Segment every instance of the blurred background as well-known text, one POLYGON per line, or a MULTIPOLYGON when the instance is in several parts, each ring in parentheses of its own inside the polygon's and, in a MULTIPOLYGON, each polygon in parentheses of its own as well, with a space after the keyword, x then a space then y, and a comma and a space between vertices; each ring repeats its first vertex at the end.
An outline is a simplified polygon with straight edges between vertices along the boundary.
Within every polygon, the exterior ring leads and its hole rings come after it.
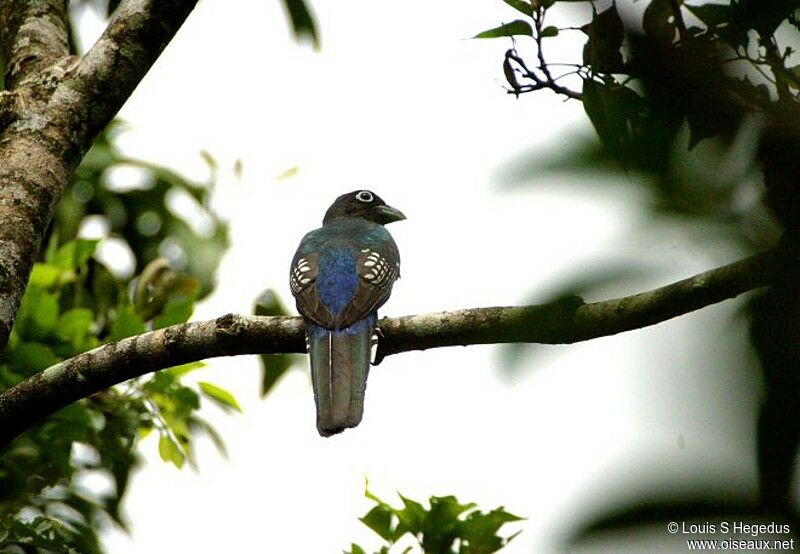
MULTIPOLYGON (((773 247, 793 220, 794 130, 796 79, 777 70, 795 65, 782 49, 797 43, 794 4, 786 3, 739 29, 753 2, 716 3, 684 9, 678 22, 669 2, 406 2, 401 5, 361 0, 309 4, 318 27, 316 41, 303 14, 276 1, 202 0, 137 90, 80 170, 60 212, 52 249, 75 237, 98 241, 93 262, 124 283, 160 254, 198 282, 184 288, 194 306, 193 320, 252 311, 259 296, 263 313, 295 312, 288 287, 288 264, 302 235, 319 224, 332 199, 349 190, 368 187, 409 217, 389 228, 401 250, 404 272, 381 316, 395 316, 472 307, 544 303, 575 293, 592 302, 647 290, 773 247), (536 84, 526 70, 583 95, 582 102, 536 84), (770 168, 772 212, 764 203, 764 167, 770 168), (540 46, 554 75, 537 70, 540 46), (492 41, 470 38, 492 27, 492 41), (747 83, 731 101, 732 81, 747 83), (530 27, 499 27, 520 20, 530 27), (731 69, 730 51, 742 64, 731 69)), ((789 284, 768 294, 754 293, 649 328, 570 346, 513 345, 438 349, 389 357, 370 374, 364 420, 358 428, 326 440, 318 436, 305 357, 215 359, 180 378, 210 398, 191 418, 176 408, 167 382, 138 381, 149 432, 121 468, 67 448, 71 491, 84 495, 128 485, 123 504, 106 511, 128 527, 104 523, 101 543, 108 552, 339 552, 355 542, 371 552, 385 543, 359 520, 374 503, 364 496, 365 478, 377 496, 396 503, 396 491, 415 499, 451 494, 487 510, 501 505, 524 520, 504 526, 505 537, 520 530, 507 552, 599 552, 684 551, 686 538, 666 533, 667 521, 794 522, 796 484, 792 472, 798 436, 796 295, 789 284), (234 394, 240 414, 225 395, 200 384, 211 382, 234 394), (224 439, 226 457, 215 446, 217 434, 224 439)), ((108 3, 86 1, 71 5, 76 50, 87 49, 105 28, 108 3)), ((108 337, 124 336, 121 301, 109 311, 108 337)))

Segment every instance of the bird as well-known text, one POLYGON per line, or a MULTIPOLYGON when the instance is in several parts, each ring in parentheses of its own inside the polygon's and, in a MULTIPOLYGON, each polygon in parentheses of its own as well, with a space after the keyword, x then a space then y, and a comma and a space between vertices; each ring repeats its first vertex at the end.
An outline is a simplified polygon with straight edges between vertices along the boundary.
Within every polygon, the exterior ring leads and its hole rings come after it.
POLYGON ((306 337, 316 409, 317 430, 321 436, 328 437, 358 425, 362 420, 367 377, 377 346, 377 311, 389 298, 394 283, 400 276, 400 257, 397 245, 384 225, 406 219, 402 212, 388 205, 371 190, 357 190, 339 196, 325 213, 321 227, 307 233, 302 239, 291 262, 290 287, 298 309, 306 324, 306 337))

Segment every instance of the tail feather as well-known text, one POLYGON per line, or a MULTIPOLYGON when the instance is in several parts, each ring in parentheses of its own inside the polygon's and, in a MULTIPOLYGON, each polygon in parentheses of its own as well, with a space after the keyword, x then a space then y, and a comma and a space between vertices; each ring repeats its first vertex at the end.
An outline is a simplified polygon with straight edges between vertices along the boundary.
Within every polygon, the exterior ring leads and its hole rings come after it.
POLYGON ((378 316, 372 315, 348 327, 338 330, 326 329, 311 322, 307 324, 312 380, 317 411, 317 429, 322 436, 328 436, 339 433, 348 428, 357 426, 362 418, 365 392, 371 357, 372 338, 378 316))

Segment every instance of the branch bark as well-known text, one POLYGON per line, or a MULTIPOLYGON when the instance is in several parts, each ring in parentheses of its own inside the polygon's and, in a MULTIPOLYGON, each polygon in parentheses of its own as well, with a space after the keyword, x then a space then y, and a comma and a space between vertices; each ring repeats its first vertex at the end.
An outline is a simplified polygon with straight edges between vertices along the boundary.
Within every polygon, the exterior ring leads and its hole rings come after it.
MULTIPOLYGON (((650 326, 775 282, 782 278, 782 267, 790 267, 785 250, 780 249, 742 260, 654 290, 621 298, 587 304, 577 297, 552 304, 535 306, 478 308, 449 312, 381 319, 379 324, 382 336, 379 341, 378 364, 384 356, 414 350, 460 345, 522 342, 552 344, 574 343, 650 326)), ((305 352, 304 323, 300 317, 243 316, 230 314, 213 320, 181 324, 108 344, 59 363, 0 394, 0 447, 7 445, 12 439, 44 417, 73 402, 118 383, 160 369, 217 356, 305 352)))
POLYGON ((117 112, 192 10, 197 0, 127 0, 97 42, 83 58, 70 57, 67 43, 66 0, 2 0, 0 4, 0 43, 6 64, 5 81, 8 89, 0 93, 0 350, 5 346, 43 236, 72 173, 96 136, 117 112))
POLYGON ((68 55, 67 0, 6 0, 0 8, 0 28, 2 32, 2 52, 5 65, 5 84, 8 89, 16 88, 27 79, 43 71, 63 57, 68 55))

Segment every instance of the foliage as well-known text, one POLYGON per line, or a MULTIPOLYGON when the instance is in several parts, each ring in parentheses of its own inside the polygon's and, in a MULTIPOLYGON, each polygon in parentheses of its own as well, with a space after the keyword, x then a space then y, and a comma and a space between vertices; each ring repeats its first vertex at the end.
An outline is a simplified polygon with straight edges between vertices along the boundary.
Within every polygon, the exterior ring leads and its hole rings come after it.
MULTIPOLYGON (((633 180, 653 197, 651 223, 669 219, 704 230, 701 241, 721 242, 744 253, 798 243, 800 228, 800 191, 796 182, 800 169, 800 68, 796 53, 800 38, 800 4, 799 0, 757 1, 648 0, 640 3, 635 16, 629 2, 585 0, 502 0, 518 20, 517 30, 526 22, 532 33, 500 33, 493 29, 477 36, 489 38, 515 35, 501 63, 511 94, 518 96, 545 89, 581 103, 601 143, 576 141, 556 162, 527 161, 517 175, 542 175, 544 171, 624 171, 627 178, 618 181, 628 188, 633 180), (579 59, 551 59, 559 41, 577 38, 584 44, 579 59)), ((735 505, 722 493, 697 505, 693 499, 631 499, 629 509, 598 516, 594 530, 658 521, 678 521, 693 517, 707 521, 721 514, 751 512, 796 521, 797 512, 791 503, 795 456, 800 440, 800 360, 796 346, 800 337, 800 305, 794 269, 788 268, 786 281, 753 298, 743 311, 749 319, 751 334, 749 344, 725 344, 743 353, 749 347, 758 353, 759 368, 745 367, 751 357, 740 355, 743 374, 762 372, 764 391, 757 432, 760 499, 756 505, 735 505)), ((617 268, 586 283, 583 290, 566 289, 553 293, 553 299, 600 286, 621 269, 617 268)))
POLYGON ((75 239, 88 217, 108 229, 108 235, 123 242, 132 254, 136 273, 141 272, 147 263, 160 256, 167 256, 172 264, 199 279, 202 285, 203 296, 212 289, 214 273, 229 243, 227 225, 210 207, 216 168, 213 158, 204 156, 210 170, 210 180, 205 183, 196 183, 167 168, 122 155, 114 142, 123 124, 114 121, 97 139, 76 171, 58 207, 53 228, 60 243, 75 239), (114 172, 124 168, 134 182, 114 182, 114 172))
MULTIPOLYGON (((228 226, 210 207, 217 167, 212 156, 202 153, 210 169, 207 182, 194 182, 165 167, 123 155, 114 143, 123 125, 114 121, 96 140, 67 187, 45 240, 49 247, 34 268, 7 348, 0 356, 0 390, 6 389, 55 363, 108 342, 189 320, 196 301, 212 291, 217 266, 228 245, 228 226), (138 279, 120 278, 120 267, 113 273, 94 257, 99 241, 78 238, 89 221, 106 231, 104 236, 121 242, 131 255, 132 274, 140 274, 138 279), (127 296, 134 280, 136 285, 133 303, 127 296)), ((196 463, 192 441, 198 432, 206 432, 224 454, 224 445, 216 430, 196 414, 203 397, 226 410, 242 411, 233 394, 213 383, 199 382, 196 388, 182 384, 182 377, 204 364, 196 363, 168 369, 106 390, 67 407, 15 440, 0 456, 0 551, 16 552, 100 553, 97 531, 110 520, 125 528, 120 506, 131 472, 138 462, 137 443, 152 431, 157 431, 159 456, 178 467, 196 463), (101 491, 81 485, 90 476, 100 476, 109 485, 101 491)), ((320 45, 314 16, 303 0, 284 0, 295 37, 320 45)), ((82 0, 78 3, 110 17, 120 4, 120 0, 82 0)), ((288 357, 280 357, 264 371, 275 378, 287 368, 288 357)), ((70 49, 77 54, 76 26, 69 21, 70 49)))
MULTIPOLYGON (((47 251, 35 266, 6 350, 0 356, 0 390, 6 389, 55 363, 105 343, 188 320, 196 302, 212 290, 217 266, 228 245, 228 226, 210 207, 217 166, 210 154, 202 153, 210 169, 207 182, 194 182, 167 168, 121 154, 114 141, 123 126, 115 121, 97 138, 68 185, 46 237, 47 251), (99 241, 78 238, 88 221, 107 231, 103 235, 121 242, 131 255, 131 273, 137 275, 133 304, 127 296, 133 280, 119 277, 120 267, 113 273, 94 257, 99 241)), ((242 411, 232 394, 213 383, 199 382, 196 388, 182 384, 182 377, 204 364, 198 363, 167 369, 101 392, 65 408, 13 442, 0 456, 0 549, 5 552, 100 553, 97 531, 111 520, 124 527, 120 506, 132 470, 139 460, 136 450, 139 440, 156 430, 160 457, 178 467, 196 462, 192 443, 198 431, 206 432, 224 453, 222 439, 211 426, 197 415, 202 396, 226 410, 242 411), (81 485, 89 476, 100 476, 109 485, 101 491, 81 485)), ((296 38, 320 45, 315 19, 303 0, 283 0, 296 38)), ((82 0, 78 3, 110 17, 120 4, 120 0, 82 0)), ((70 20, 68 34, 71 51, 78 53, 75 26, 70 20)), ((285 370, 286 358, 278 358, 278 365, 285 370)))
MULTIPOLYGON (((380 536, 386 543, 376 554, 388 554, 391 547, 409 535, 426 554, 488 554, 498 551, 510 542, 521 530, 506 538, 497 534, 502 526, 522 519, 500 507, 485 513, 477 510, 474 503, 462 504, 453 496, 430 496, 428 509, 419 502, 399 495, 404 507, 395 508, 366 489, 365 496, 377 504, 359 520, 380 536)), ((366 554, 366 550, 354 543, 348 554, 366 554)), ((410 551, 413 547, 408 547, 404 552, 410 551)))
POLYGON ((289 16, 292 26, 293 33, 297 40, 309 40, 315 48, 319 48, 320 45, 317 27, 313 14, 303 0, 283 0, 284 6, 289 16))
MULTIPOLYGON (((699 210, 718 217, 733 214, 739 182, 721 183, 714 192, 722 197, 709 199, 709 186, 692 191, 690 183, 682 182, 674 164, 676 148, 690 150, 702 140, 711 138, 728 145, 742 132, 754 132, 747 114, 760 113, 774 120, 790 121, 783 129, 771 128, 784 136, 800 122, 797 107, 800 90, 800 62, 795 60, 800 2, 789 0, 769 3, 769 10, 753 0, 734 0, 728 4, 658 0, 650 0, 644 10, 641 27, 631 28, 623 25, 624 4, 590 0, 505 1, 518 17, 521 13, 528 17, 476 35, 482 38, 517 36, 502 62, 510 94, 518 95, 546 89, 581 102, 603 145, 603 156, 580 155, 580 148, 573 152, 573 167, 604 169, 609 158, 627 170, 643 171, 655 177, 661 208, 692 214, 699 210), (559 37, 585 37, 581 60, 551 60, 547 51, 557 50, 559 37), (569 25, 547 25, 548 20, 567 14, 569 25), (531 55, 523 54, 528 47, 534 51, 531 55)), ((777 155, 764 146, 759 153, 760 161, 774 163, 777 155)), ((794 137, 779 136, 772 140, 782 145, 794 137)), ((781 217, 784 224, 798 214, 792 212, 781 217)), ((766 179, 772 195, 778 189, 766 179)))
MULTIPOLYGON (((106 390, 67 407, 13 442, 0 458, 0 547, 18 545, 34 552, 100 552, 96 534, 98 526, 110 520, 124 527, 120 506, 131 472, 138 460, 136 449, 139 440, 155 429, 159 435, 159 451, 163 459, 181 467, 186 460, 194 464, 193 439, 197 431, 205 431, 222 446, 216 431, 196 414, 200 406, 199 394, 229 406, 239 406, 229 392, 211 383, 201 383, 198 390, 183 384, 180 378, 203 364, 191 364, 165 370, 106 390), (89 475, 100 476, 109 484, 102 492, 81 485, 89 475)), ((41 263, 36 263, 8 345, 0 360, 0 388, 5 389, 63 359, 68 358, 107 342, 144 332, 155 325, 164 311, 154 312, 149 322, 141 317, 127 299, 127 284, 116 279, 105 267, 92 258, 98 242, 78 239, 59 246, 52 240, 41 263)), ((181 319, 188 319, 192 311, 191 300, 181 319)), ((165 310, 177 297, 173 296, 164 305, 165 310)))

